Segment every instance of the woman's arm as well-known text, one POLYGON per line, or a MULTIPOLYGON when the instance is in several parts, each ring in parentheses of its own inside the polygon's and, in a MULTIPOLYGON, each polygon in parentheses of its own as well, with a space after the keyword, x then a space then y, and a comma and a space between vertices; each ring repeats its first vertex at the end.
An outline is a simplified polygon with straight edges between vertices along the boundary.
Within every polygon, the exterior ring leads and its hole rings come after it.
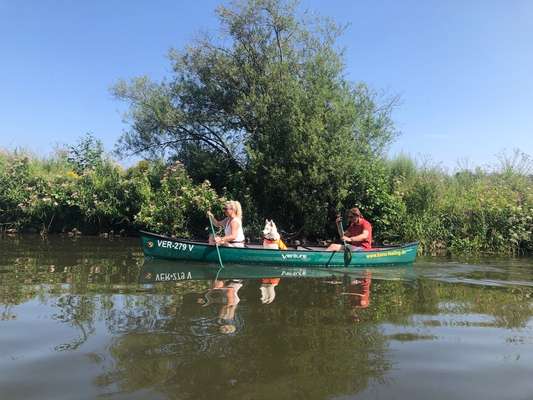
POLYGON ((215 226, 219 227, 223 226, 226 219, 227 218, 225 218, 221 220, 220 221, 215 218, 213 214, 209 211, 208 210, 207 214, 209 218, 210 218, 212 222, 215 226))

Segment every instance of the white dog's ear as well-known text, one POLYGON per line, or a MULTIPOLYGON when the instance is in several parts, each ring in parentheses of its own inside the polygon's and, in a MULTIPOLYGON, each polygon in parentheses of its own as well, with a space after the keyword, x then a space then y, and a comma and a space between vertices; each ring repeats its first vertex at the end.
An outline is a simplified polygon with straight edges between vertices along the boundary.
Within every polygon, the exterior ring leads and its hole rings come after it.
POLYGON ((265 224, 267 225, 269 223, 268 219, 265 219, 265 224))

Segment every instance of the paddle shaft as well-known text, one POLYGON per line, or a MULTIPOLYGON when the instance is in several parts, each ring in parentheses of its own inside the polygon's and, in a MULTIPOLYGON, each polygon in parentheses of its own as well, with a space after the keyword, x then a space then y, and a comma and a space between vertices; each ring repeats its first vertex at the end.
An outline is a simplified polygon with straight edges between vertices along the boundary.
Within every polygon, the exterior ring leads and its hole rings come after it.
POLYGON ((346 240, 344 240, 344 231, 343 227, 342 220, 339 220, 339 222, 337 226, 341 240, 343 240, 344 248, 344 261, 345 267, 347 267, 351 260, 351 252, 347 245, 346 240))
MULTIPOLYGON (((337 223, 337 229, 340 239, 341 237, 341 240, 344 235, 344 231, 342 225, 342 221, 339 220, 339 223, 337 223)), ((340 215, 339 216, 340 218, 340 215)))
MULTIPOLYGON (((218 242, 217 244, 215 240, 215 244, 218 257, 221 269, 222 268, 224 268, 221 257, 218 242)), ((213 236, 213 240, 217 239, 216 238, 216 235, 212 221, 210 216, 208 217, 209 219, 210 225, 213 236)))
POLYGON ((338 230, 340 237, 341 241, 342 239, 345 247, 345 249, 347 244, 346 241, 343 239, 344 235, 344 231, 343 227, 342 220, 339 220, 338 226, 338 230))

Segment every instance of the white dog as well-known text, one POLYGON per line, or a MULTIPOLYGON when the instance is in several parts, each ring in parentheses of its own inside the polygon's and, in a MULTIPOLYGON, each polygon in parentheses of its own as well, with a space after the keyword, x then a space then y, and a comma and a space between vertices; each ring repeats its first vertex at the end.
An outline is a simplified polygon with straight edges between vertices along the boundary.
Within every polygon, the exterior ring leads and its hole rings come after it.
POLYGON ((280 235, 277 230, 276 224, 271 220, 266 219, 265 222, 265 226, 263 232, 263 247, 270 249, 279 249, 279 245, 278 241, 280 240, 280 235))

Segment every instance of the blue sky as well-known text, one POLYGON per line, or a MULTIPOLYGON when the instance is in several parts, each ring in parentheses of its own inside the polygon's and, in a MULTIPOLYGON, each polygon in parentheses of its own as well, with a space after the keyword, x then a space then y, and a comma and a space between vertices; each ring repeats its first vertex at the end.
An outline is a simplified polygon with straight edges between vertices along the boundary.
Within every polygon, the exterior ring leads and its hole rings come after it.
MULTIPOLYGON (((350 80, 367 82, 375 90, 400 95, 402 102, 394 114, 396 125, 402 133, 390 149, 391 156, 402 151, 424 159, 431 159, 453 171, 459 160, 468 160, 470 166, 493 164, 499 151, 517 148, 533 156, 533 1, 525 0, 433 0, 421 1, 401 0, 330 1, 302 0, 300 9, 307 9, 349 25, 339 43, 346 48, 346 73, 350 80)), ((24 147, 44 155, 52 151, 55 145, 74 143, 86 132, 92 132, 110 151, 126 126, 121 119, 126 106, 112 98, 108 90, 118 79, 144 75, 157 79, 170 75, 170 65, 166 56, 169 48, 183 48, 199 31, 216 29, 218 25, 213 9, 222 1, 118 0, 72 1, 48 0, 32 1, 0 0, 0 148, 24 147)))

